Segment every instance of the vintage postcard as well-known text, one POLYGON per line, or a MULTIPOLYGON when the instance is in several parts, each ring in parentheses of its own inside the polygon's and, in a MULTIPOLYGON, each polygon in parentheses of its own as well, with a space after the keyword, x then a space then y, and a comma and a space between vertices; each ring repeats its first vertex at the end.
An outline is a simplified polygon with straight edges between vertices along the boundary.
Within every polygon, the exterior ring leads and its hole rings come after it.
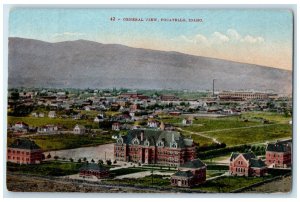
POLYGON ((175 9, 31 8, 14 7, 9 10, 8 64, 7 145, 6 152, 6 185, 9 192, 76 192, 121 193, 287 193, 292 192, 293 142, 293 105, 292 100, 293 42, 293 11, 285 9, 175 9))

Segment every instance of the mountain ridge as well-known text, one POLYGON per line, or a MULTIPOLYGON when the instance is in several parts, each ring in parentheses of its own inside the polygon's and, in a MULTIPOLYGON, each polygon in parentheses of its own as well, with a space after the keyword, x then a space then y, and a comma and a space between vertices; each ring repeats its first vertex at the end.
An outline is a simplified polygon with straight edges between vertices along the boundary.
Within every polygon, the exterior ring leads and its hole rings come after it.
POLYGON ((291 91, 292 79, 292 71, 258 65, 192 55, 173 51, 163 51, 139 48, 133 48, 128 46, 117 44, 106 44, 85 40, 68 41, 51 43, 37 40, 13 37, 9 39, 9 86, 15 87, 20 86, 63 87, 77 87, 81 88, 90 87, 111 87, 165 89, 163 88, 180 89, 211 89, 212 79, 216 79, 217 89, 224 90, 253 89, 258 90, 291 91))

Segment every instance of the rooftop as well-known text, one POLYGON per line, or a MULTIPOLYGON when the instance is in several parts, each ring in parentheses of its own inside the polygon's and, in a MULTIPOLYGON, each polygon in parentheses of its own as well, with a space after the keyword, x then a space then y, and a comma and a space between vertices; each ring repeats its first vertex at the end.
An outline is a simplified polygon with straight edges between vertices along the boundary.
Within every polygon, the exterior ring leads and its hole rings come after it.
POLYGON ((35 142, 28 139, 16 139, 13 143, 8 146, 10 148, 28 149, 29 150, 40 149, 40 148, 35 142))

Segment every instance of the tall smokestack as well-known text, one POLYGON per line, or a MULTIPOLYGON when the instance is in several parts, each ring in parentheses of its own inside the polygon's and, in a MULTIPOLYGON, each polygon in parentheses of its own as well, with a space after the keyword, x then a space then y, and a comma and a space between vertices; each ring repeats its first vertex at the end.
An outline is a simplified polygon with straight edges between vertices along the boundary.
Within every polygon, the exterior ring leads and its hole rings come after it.
POLYGON ((217 79, 213 79, 213 98, 215 95, 214 91, 215 85, 215 80, 217 79))

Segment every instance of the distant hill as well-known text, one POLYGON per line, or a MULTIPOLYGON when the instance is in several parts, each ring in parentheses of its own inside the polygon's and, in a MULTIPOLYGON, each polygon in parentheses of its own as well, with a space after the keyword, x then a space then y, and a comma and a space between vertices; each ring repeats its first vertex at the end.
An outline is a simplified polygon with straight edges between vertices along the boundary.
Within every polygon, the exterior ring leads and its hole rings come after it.
POLYGON ((212 89, 212 80, 216 79, 216 89, 223 90, 251 89, 258 90, 273 90, 277 92, 286 92, 290 93, 292 90, 292 72, 274 68, 204 57, 188 55, 182 53, 133 48, 121 45, 109 44, 104 44, 83 40, 52 43, 29 39, 17 38, 9 38, 9 58, 8 62, 9 76, 9 87, 55 87, 59 88, 63 87, 84 88, 109 88, 118 87, 144 89, 180 89, 203 90, 212 89))

